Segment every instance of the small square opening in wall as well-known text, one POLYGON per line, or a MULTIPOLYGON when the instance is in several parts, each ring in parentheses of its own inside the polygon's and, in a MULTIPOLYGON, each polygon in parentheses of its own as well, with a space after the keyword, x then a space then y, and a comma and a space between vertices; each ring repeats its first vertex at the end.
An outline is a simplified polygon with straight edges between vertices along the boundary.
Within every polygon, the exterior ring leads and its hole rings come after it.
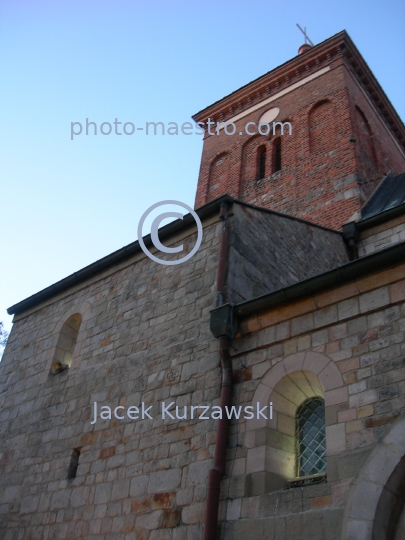
POLYGON ((78 467, 81 448, 75 448, 77 449, 73 449, 69 466, 68 473, 68 479, 72 479, 76 477, 78 467))

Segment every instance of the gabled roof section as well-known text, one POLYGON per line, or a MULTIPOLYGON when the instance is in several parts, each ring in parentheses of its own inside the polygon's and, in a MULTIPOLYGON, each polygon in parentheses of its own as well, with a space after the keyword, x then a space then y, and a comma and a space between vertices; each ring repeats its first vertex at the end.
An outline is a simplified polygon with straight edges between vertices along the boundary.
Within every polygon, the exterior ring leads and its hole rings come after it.
MULTIPOLYGON (((240 303, 233 306, 233 312, 236 317, 244 317, 283 305, 330 289, 334 289, 346 283, 353 282, 364 276, 370 275, 402 263, 405 261, 405 241, 393 246, 349 262, 338 267, 297 283, 292 284, 286 287, 240 303)), ((212 312, 221 310, 221 307, 211 311, 212 312)))
POLYGON ((363 221, 399 206, 405 202, 405 173, 394 177, 389 173, 360 212, 362 213, 362 217, 361 221, 363 221))
MULTIPOLYGON (((113 267, 126 261, 142 251, 138 240, 124 247, 74 273, 10 307, 7 311, 9 315, 18 315, 37 306, 61 293, 64 293, 71 288, 80 284, 84 286, 87 280, 96 276, 113 267)), ((230 204, 235 203, 252 208, 264 214, 270 214, 305 224, 314 228, 338 235, 336 231, 312 223, 305 220, 245 203, 226 194, 195 210, 201 220, 202 220, 218 212, 222 203, 226 203, 230 204)), ((163 240, 170 237, 191 226, 195 226, 195 221, 191 214, 186 214, 182 219, 178 219, 164 226, 159 229, 159 238, 163 240)), ((143 237, 144 243, 148 247, 153 245, 150 234, 143 237)))

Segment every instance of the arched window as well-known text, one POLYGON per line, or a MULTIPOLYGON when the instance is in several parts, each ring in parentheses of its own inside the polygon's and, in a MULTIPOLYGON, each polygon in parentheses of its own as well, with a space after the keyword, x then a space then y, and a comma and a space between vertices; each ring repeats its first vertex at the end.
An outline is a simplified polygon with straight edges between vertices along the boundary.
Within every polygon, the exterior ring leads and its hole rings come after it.
POLYGON ((250 189, 252 183, 265 177, 266 173, 270 174, 269 170, 266 171, 266 166, 268 170, 266 150, 267 141, 265 141, 264 137, 260 135, 252 136, 243 146, 242 151, 241 185, 241 193, 242 195, 245 189, 250 189))
POLYGON ((297 410, 296 419, 296 476, 299 477, 322 474, 326 473, 326 447, 325 424, 325 412, 324 399, 317 397, 304 401, 297 410))
POLYGON ((265 178, 266 174, 266 148, 265 146, 261 146, 258 150, 257 157, 257 180, 259 180, 265 178))
POLYGON ((273 147, 273 171, 271 172, 276 172, 281 170, 282 165, 281 156, 281 138, 279 137, 274 140, 273 147))
POLYGON ((71 366, 73 357, 73 354, 82 320, 81 314, 77 313, 67 319, 61 328, 51 368, 51 373, 56 374, 71 366))

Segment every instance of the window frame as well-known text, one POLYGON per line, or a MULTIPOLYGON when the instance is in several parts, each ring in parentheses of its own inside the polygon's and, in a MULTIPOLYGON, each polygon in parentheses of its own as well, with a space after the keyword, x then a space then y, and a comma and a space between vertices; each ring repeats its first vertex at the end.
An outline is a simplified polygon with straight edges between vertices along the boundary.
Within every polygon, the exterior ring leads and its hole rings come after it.
POLYGON ((325 402, 323 398, 319 396, 314 396, 303 401, 297 409, 295 421, 296 422, 295 451, 295 471, 297 480, 308 479, 316 479, 319 477, 326 477, 327 471, 326 437, 325 407, 325 402), (300 426, 300 419, 303 412, 307 406, 315 401, 319 401, 323 411, 323 427, 318 432, 323 431, 323 451, 322 458, 324 462, 323 470, 319 470, 315 473, 303 474, 301 463, 302 452, 301 449, 301 437, 302 429, 300 426))

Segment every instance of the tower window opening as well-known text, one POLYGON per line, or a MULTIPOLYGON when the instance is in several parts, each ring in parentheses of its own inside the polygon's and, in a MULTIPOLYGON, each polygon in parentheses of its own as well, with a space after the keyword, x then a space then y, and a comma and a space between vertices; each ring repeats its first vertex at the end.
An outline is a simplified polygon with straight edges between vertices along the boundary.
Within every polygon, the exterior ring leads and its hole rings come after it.
POLYGON ((265 178, 266 174, 266 147, 263 146, 259 148, 258 153, 258 170, 257 179, 259 180, 265 178))
POLYGON ((274 142, 274 163, 273 172, 275 172, 280 171, 282 166, 281 155, 281 138, 277 138, 274 142))

